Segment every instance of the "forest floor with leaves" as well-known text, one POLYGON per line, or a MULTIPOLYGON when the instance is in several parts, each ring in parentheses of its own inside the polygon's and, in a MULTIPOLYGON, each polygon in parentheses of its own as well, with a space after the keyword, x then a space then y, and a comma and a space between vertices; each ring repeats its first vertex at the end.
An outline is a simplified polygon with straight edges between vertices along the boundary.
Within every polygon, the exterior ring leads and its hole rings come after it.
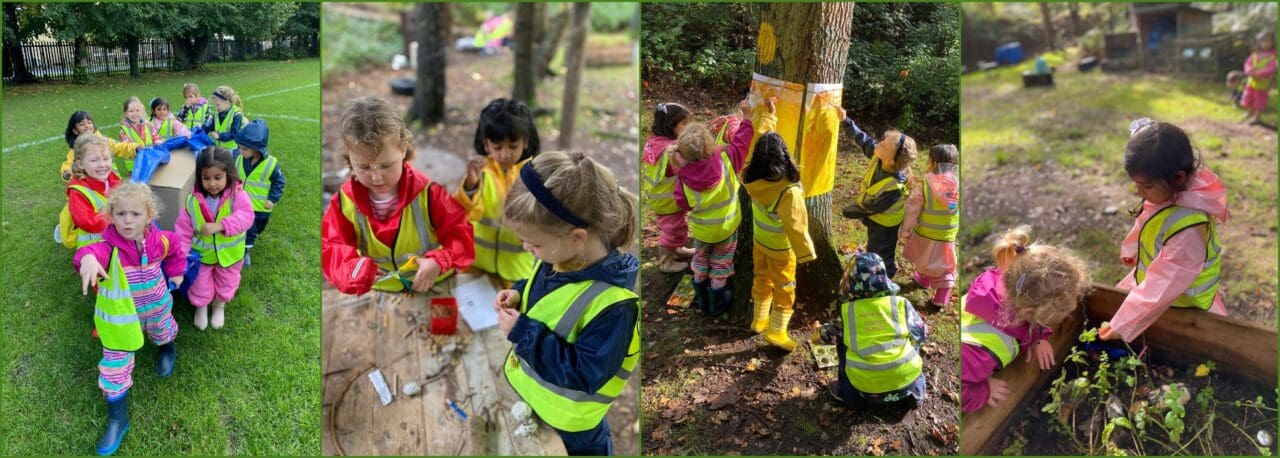
MULTIPOLYGON (((911 264, 899 257, 899 272, 895 280, 928 323, 931 334, 922 349, 929 398, 915 410, 884 408, 855 411, 838 404, 824 387, 836 378, 837 368, 818 368, 806 342, 789 354, 769 345, 740 322, 713 320, 695 309, 666 306, 667 299, 685 274, 665 274, 658 270, 656 243, 659 235, 652 211, 644 210, 642 220, 643 385, 641 403, 644 453, 663 455, 950 455, 958 452, 957 437, 959 410, 959 361, 957 297, 954 293, 951 305, 939 311, 926 305, 931 294, 910 282, 911 264)), ((647 136, 655 103, 677 101, 689 107, 702 122, 734 110, 741 96, 648 81, 645 86, 641 114, 641 131, 647 136)), ((866 244, 863 224, 839 217, 839 209, 853 201, 866 161, 854 153, 847 140, 841 144, 833 206, 832 230, 837 244, 847 248, 866 244)), ((835 306, 813 306, 797 302, 797 313, 790 326, 793 340, 807 342, 812 321, 832 322, 838 316, 835 306)), ((867 125, 867 129, 879 132, 891 126, 867 125)), ((923 162, 918 160, 915 173, 922 174, 923 162)), ((750 270, 739 269, 736 275, 753 275, 750 270)), ((931 145, 932 139, 916 139, 922 145, 931 145)))
MULTIPOLYGON (((416 156, 415 165, 432 179, 455 191, 464 177, 466 161, 476 155, 473 145, 477 120, 481 109, 494 98, 511 96, 513 59, 509 50, 489 57, 452 50, 447 52, 446 83, 446 122, 426 130, 414 126, 416 156)), ((638 87, 635 66, 585 68, 579 95, 579 106, 572 151, 582 151, 614 172, 621 187, 635 190, 638 185, 637 127, 635 123, 638 87)), ((326 177, 326 196, 340 184, 339 174, 346 166, 341 161, 341 117, 343 104, 348 100, 365 96, 380 96, 407 112, 413 98, 391 94, 390 83, 393 78, 413 75, 409 70, 393 71, 387 66, 335 74, 323 81, 324 169, 326 177)), ((608 413, 615 451, 624 455, 638 453, 638 376, 628 384, 608 413)), ((547 78, 537 88, 538 105, 559 111, 564 87, 563 76, 547 78)), ((543 151, 557 150, 559 118, 538 117, 537 124, 543 151)))

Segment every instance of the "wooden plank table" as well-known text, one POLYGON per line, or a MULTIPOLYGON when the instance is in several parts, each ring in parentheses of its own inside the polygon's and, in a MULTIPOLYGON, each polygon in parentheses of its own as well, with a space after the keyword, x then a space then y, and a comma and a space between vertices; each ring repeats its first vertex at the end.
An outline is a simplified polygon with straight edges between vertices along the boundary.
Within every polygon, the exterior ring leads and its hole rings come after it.
POLYGON ((323 330, 323 353, 324 455, 343 453, 354 455, 562 455, 566 453, 559 435, 541 421, 535 434, 524 438, 513 434, 518 424, 509 412, 519 398, 506 381, 501 370, 511 346, 497 326, 475 333, 459 316, 457 333, 452 336, 429 336, 428 295, 374 292, 361 296, 347 296, 328 288, 324 295, 323 330), (375 368, 382 372, 395 399, 389 405, 383 406, 368 376, 375 368), (410 398, 399 390, 412 380, 422 386, 421 394, 410 398), (465 421, 447 405, 451 400, 465 412, 465 421))
MULTIPOLYGON (((1275 328, 1221 316, 1198 310, 1169 309, 1144 333, 1147 345, 1162 353, 1186 363, 1213 360, 1220 370, 1268 386, 1275 386, 1277 375, 1277 333, 1275 328)), ((1029 406, 1057 374, 1083 327, 1083 317, 1079 313, 1071 315, 1055 329, 1050 341, 1056 354, 1054 369, 1041 372, 1034 363, 1028 363, 1024 355, 995 375, 1009 383, 1010 396, 997 407, 986 407, 977 412, 964 414, 962 418, 961 449, 963 456, 1000 455, 996 447, 1008 433, 1008 429, 1021 412, 1029 406)), ((1093 328, 1112 318, 1127 295, 1127 291, 1095 284, 1094 289, 1085 299, 1084 309, 1093 328)))

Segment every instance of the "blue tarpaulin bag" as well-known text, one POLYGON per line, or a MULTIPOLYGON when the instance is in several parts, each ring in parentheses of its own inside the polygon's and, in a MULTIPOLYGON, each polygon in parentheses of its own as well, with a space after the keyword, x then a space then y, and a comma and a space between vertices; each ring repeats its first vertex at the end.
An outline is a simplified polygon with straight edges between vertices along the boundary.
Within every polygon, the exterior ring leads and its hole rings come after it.
POLYGON ((171 138, 159 145, 137 149, 137 155, 134 160, 134 168, 129 181, 140 183, 148 183, 157 167, 170 161, 170 152, 177 149, 189 148, 196 154, 208 147, 213 145, 213 141, 204 132, 202 128, 195 128, 190 138, 178 137, 171 138))

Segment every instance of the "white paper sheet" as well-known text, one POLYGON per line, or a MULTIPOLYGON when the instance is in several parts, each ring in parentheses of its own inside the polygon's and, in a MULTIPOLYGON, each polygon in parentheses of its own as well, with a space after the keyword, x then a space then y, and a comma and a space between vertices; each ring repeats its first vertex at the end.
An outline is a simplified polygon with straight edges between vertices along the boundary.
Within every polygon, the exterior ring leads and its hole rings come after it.
POLYGON ((493 309, 493 305, 496 300, 497 290, 487 275, 459 275, 458 282, 454 290, 454 294, 457 300, 459 312, 473 331, 478 331, 496 326, 498 322, 497 314, 493 309))

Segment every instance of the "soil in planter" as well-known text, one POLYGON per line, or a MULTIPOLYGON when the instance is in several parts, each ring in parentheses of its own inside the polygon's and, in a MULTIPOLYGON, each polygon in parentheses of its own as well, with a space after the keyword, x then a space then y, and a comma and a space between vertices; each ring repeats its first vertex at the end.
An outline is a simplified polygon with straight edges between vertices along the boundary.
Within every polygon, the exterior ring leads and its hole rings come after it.
MULTIPOLYGON (((1122 408, 1131 424, 1141 400, 1149 400, 1149 393, 1179 383, 1186 387, 1189 397, 1185 405, 1184 429, 1179 442, 1172 441, 1168 433, 1155 423, 1164 418, 1164 413, 1147 410, 1145 432, 1137 435, 1131 427, 1115 426, 1110 436, 1114 451, 1122 451, 1127 454, 1166 455, 1254 455, 1274 453, 1274 441, 1277 436, 1276 389, 1245 380, 1228 373, 1211 370, 1204 376, 1197 376, 1197 371, 1204 372, 1208 367, 1199 363, 1177 362, 1165 355, 1149 350, 1144 358, 1145 365, 1137 368, 1134 387, 1126 386, 1123 380, 1117 380, 1110 392, 1116 396, 1112 412, 1108 412, 1108 395, 1091 392, 1072 408, 1070 402, 1062 402, 1065 413, 1044 413, 1044 407, 1053 402, 1052 388, 1048 386, 1013 425, 1011 431, 998 448, 1005 455, 1101 455, 1109 453, 1101 438, 1106 425, 1122 408), (1202 403, 1199 396, 1209 388, 1212 400, 1202 403), (1209 426, 1210 413, 1214 418, 1209 426)), ((1085 364, 1064 363, 1065 383, 1081 376, 1095 374, 1101 362, 1100 351, 1085 351, 1085 364)), ((1113 357, 1109 364, 1118 364, 1113 357)))

